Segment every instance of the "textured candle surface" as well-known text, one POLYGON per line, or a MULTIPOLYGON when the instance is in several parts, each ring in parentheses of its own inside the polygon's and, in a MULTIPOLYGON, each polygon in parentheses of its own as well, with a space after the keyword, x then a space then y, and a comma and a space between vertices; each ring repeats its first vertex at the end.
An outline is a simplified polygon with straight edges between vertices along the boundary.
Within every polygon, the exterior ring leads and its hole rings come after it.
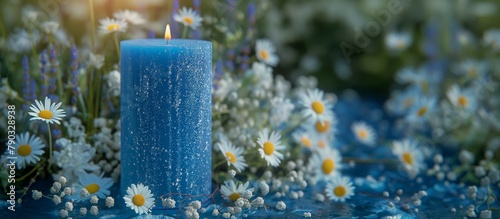
POLYGON ((179 193, 192 195, 209 194, 211 190, 211 117, 212 45, 209 41, 191 40, 171 40, 167 43, 164 39, 145 39, 121 41, 121 194, 126 196, 126 189, 132 184, 142 183, 150 188, 156 199, 156 207, 161 207, 159 196, 174 193, 179 193))

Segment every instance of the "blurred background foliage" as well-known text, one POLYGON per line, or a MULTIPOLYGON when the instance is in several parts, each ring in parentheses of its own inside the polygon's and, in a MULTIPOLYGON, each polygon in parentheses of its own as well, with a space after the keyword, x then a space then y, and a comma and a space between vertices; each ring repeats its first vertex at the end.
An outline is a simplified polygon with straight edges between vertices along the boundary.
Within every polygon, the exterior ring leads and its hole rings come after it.
POLYGON ((458 54, 473 57, 480 55, 481 50, 480 41, 485 30, 499 27, 500 14, 498 10, 500 1, 496 0, 426 0, 422 1, 400 0, 368 0, 346 1, 318 0, 305 1, 293 0, 278 0, 269 5, 269 10, 261 24, 266 27, 264 35, 276 43, 281 62, 277 71, 293 78, 303 75, 317 76, 319 88, 329 91, 338 91, 348 88, 352 88, 363 94, 388 95, 396 71, 406 66, 415 66, 425 61, 435 61, 445 65, 460 58, 458 54), (402 12, 391 15, 387 26, 381 26, 379 34, 369 38, 370 42, 365 48, 359 48, 360 52, 351 54, 351 63, 347 62, 339 45, 343 42, 353 45, 356 36, 355 27, 364 31, 369 22, 377 21, 377 13, 387 9, 391 1, 401 4, 402 12), (393 31, 400 32, 409 32, 413 37, 411 45, 404 51, 393 53, 385 46, 384 38, 393 31))
MULTIPOLYGON (((459 59, 459 54, 480 58, 481 52, 480 41, 485 30, 500 27, 499 0, 358 0, 354 1, 336 0, 276 0, 272 1, 257 0, 255 34, 260 38, 269 38, 275 43, 280 61, 275 72, 294 82, 300 75, 310 75, 318 78, 318 85, 321 90, 339 92, 350 87, 362 94, 388 97, 395 72, 405 66, 415 66, 428 60, 444 66, 459 59), (343 42, 356 47, 356 27, 365 32, 365 28, 373 21, 377 22, 377 13, 388 9, 389 5, 395 2, 403 8, 400 13, 390 15, 390 20, 386 26, 380 26, 379 32, 370 38, 367 46, 363 48, 355 47, 358 51, 350 56, 348 62, 340 46, 343 42), (393 32, 405 32, 410 34, 412 39, 408 48, 397 52, 392 51, 384 43, 386 37, 393 32)), ((67 39, 78 46, 89 44, 89 0, 84 0, 0 0, 0 33, 2 37, 0 44, 5 44, 7 35, 22 23, 21 14, 31 5, 35 8, 45 8, 46 13, 37 19, 44 20, 57 20, 71 39, 67 39)), ((161 37, 165 23, 169 21, 173 0, 93 0, 97 25, 100 18, 106 17, 121 9, 129 9, 136 10, 144 15, 150 23, 130 34, 132 38, 145 38, 150 30, 154 31, 156 37, 161 37)), ((201 5, 201 13, 205 19, 204 36, 234 37, 235 29, 218 29, 219 35, 213 34, 220 17, 226 16, 233 8, 246 7, 248 0, 239 1, 217 0, 202 0, 201 5)), ((192 7, 192 1, 180 1, 181 6, 192 7)), ((245 14, 236 14, 235 20, 246 20, 245 14)), ((8 54, 1 50, 0 59, 4 60, 8 54)), ((224 44, 229 41, 218 39, 209 39, 224 44)), ((0 66, 3 74, 7 71, 4 66, 0 66)), ((106 46, 96 47, 106 49, 106 46)), ((41 48, 47 47, 42 43, 41 48)))

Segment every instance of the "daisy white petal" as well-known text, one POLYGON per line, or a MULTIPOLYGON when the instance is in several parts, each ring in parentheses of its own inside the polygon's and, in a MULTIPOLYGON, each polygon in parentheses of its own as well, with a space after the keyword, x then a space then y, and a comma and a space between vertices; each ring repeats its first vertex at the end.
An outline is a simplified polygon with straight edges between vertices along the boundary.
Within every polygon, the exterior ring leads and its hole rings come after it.
POLYGON ((55 123, 60 124, 59 120, 66 116, 64 110, 60 109, 61 103, 56 104, 54 103, 51 104, 51 100, 47 97, 45 97, 45 104, 42 104, 42 102, 37 100, 35 100, 36 106, 32 104, 30 108, 33 112, 29 112, 29 115, 34 116, 29 120, 40 120, 44 121, 48 123, 55 123))

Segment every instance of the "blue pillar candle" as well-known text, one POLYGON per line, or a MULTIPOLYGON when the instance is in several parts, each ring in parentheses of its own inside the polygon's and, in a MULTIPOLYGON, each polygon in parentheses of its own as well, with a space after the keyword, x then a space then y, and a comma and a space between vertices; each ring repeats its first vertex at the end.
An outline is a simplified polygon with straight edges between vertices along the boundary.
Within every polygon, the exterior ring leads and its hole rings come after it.
MULTIPOLYGON (((155 207, 161 207, 161 201, 158 197, 162 195, 174 194, 185 194, 190 195, 211 194, 211 125, 212 49, 212 42, 197 40, 188 40, 141 39, 122 41, 120 66, 121 70, 121 194, 126 196, 126 189, 132 184, 142 183, 150 188, 156 199, 155 207)), ((179 196, 173 195, 176 199, 180 200, 179 196)))

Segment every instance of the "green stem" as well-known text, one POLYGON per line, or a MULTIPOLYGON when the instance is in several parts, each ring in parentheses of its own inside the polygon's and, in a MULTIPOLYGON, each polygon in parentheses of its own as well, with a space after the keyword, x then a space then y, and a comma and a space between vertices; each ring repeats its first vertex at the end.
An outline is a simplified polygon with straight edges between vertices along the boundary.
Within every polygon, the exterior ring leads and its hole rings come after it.
POLYGON ((183 38, 183 39, 187 37, 188 29, 188 27, 184 25, 182 33, 181 38, 183 38))
POLYGON ((116 31, 114 34, 114 42, 116 49, 118 60, 119 62, 120 58, 120 48, 118 40, 118 34, 116 31))
POLYGON ((94 11, 93 0, 89 0, 89 7, 91 23, 91 51, 94 52, 95 52, 95 22, 94 11))
POLYGON ((225 160, 225 158, 222 160, 218 163, 217 163, 213 166, 213 170, 216 170, 218 167, 227 162, 227 160, 225 160))
POLYGON ((27 173, 21 177, 16 179, 16 180, 21 181, 23 181, 25 179, 34 172, 38 170, 44 163, 44 161, 40 161, 42 162, 38 162, 36 166, 27 173))
POLYGON ((50 125, 47 121, 47 125, 49 137, 49 161, 48 170, 50 173, 51 166, 53 161, 52 158, 52 149, 53 151, 52 139, 50 125))

